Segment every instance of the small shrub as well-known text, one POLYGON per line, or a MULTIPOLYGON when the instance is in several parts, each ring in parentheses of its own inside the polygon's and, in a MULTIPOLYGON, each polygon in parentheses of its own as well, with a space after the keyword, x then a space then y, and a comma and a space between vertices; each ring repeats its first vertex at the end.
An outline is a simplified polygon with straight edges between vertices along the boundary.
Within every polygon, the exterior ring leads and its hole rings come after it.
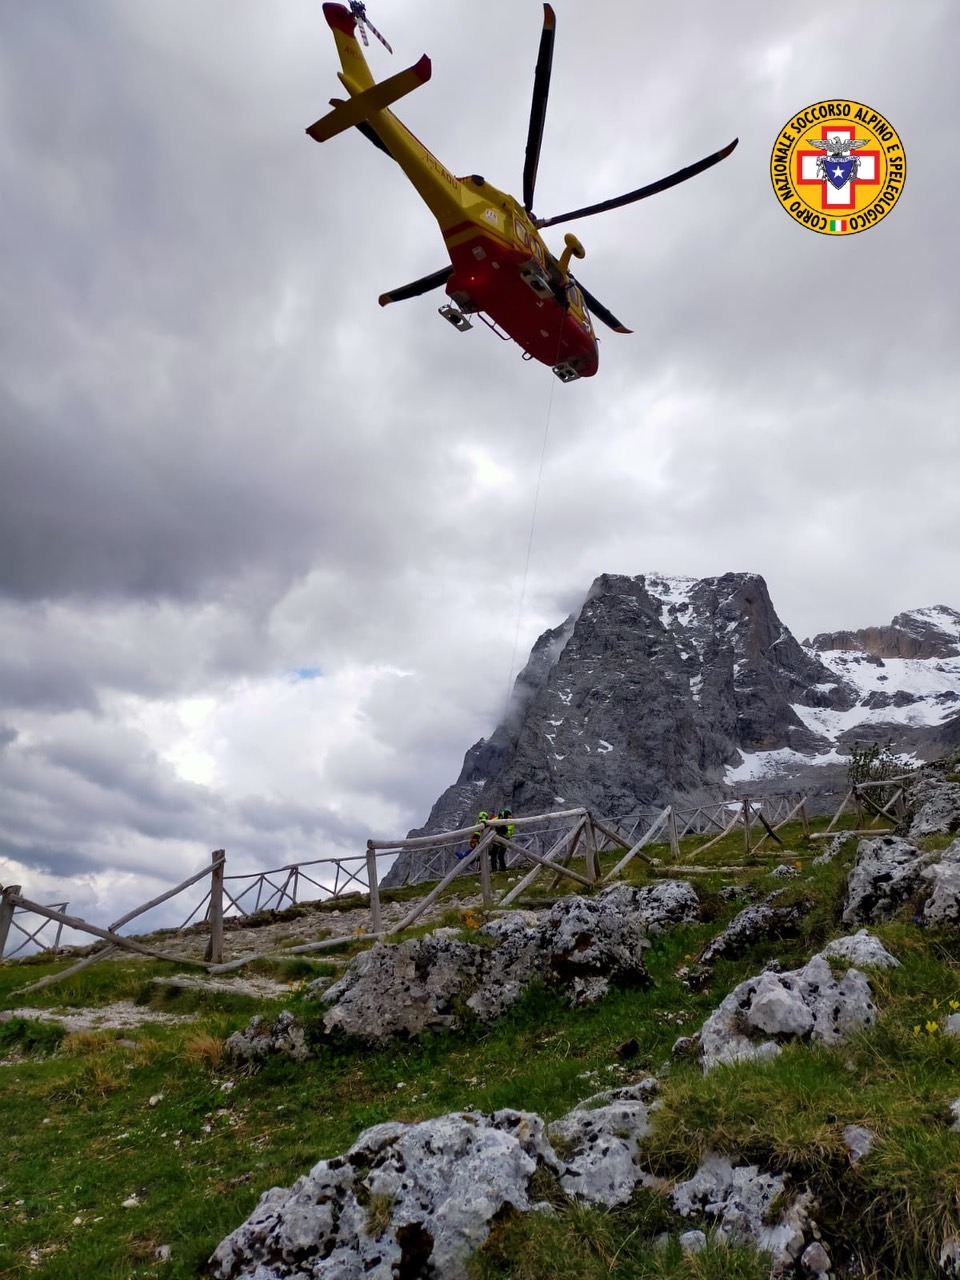
POLYGON ((366 1213, 365 1232, 372 1239, 379 1239, 390 1226, 395 1199, 392 1194, 382 1193, 370 1194, 365 1207, 366 1213))
POLYGON ((64 1038, 62 1047, 65 1054, 76 1057, 83 1057, 97 1055, 107 1052, 115 1046, 116 1034, 108 1031, 85 1030, 71 1033, 64 1038))
POLYGON ((15 1050, 24 1055, 46 1055, 54 1053, 60 1048, 66 1034, 65 1028, 61 1024, 21 1018, 14 1018, 0 1024, 0 1053, 15 1050))
POLYGON ((185 1040, 181 1053, 184 1060, 192 1066, 212 1071, 219 1069, 223 1064, 225 1056, 225 1040, 208 1032, 194 1032, 185 1040))

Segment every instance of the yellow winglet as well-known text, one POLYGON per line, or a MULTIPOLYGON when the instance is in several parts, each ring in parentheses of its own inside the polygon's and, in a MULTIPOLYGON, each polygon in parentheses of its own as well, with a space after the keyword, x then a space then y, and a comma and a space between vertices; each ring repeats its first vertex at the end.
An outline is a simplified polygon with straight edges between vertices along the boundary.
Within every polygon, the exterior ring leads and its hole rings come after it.
POLYGON ((426 54, 418 62, 409 68, 357 94, 344 103, 335 106, 333 110, 306 129, 306 133, 317 142, 322 142, 370 118, 430 79, 432 71, 430 59, 426 54))

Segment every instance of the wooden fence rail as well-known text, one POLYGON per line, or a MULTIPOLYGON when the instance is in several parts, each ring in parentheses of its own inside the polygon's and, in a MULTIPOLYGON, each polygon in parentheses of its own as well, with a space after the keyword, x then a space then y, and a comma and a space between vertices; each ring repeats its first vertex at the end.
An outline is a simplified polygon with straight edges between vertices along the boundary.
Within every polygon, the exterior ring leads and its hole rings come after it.
MULTIPOLYGON (((481 898, 485 908, 507 908, 547 869, 554 873, 556 885, 562 878, 587 887, 600 883, 599 850, 614 847, 624 852, 602 882, 611 882, 637 857, 650 861, 642 850, 654 841, 669 842, 674 867, 680 862, 680 840, 691 834, 709 834, 711 838, 694 851, 698 855, 741 826, 747 855, 771 838, 781 844, 777 831, 798 816, 808 832, 807 797, 794 794, 725 800, 684 809, 673 805, 643 814, 627 833, 581 808, 510 819, 514 832, 509 838, 497 832, 504 820, 496 818, 454 830, 421 837, 369 840, 364 854, 314 859, 259 872, 227 875, 225 850, 214 850, 206 867, 103 928, 66 913, 67 903, 42 905, 23 897, 20 886, 7 886, 0 894, 0 957, 13 928, 25 937, 11 956, 33 943, 40 945, 44 929, 56 925, 55 949, 59 946, 63 928, 89 933, 103 944, 58 978, 65 976, 120 950, 183 962, 183 958, 120 935, 120 927, 209 877, 203 896, 179 928, 184 931, 201 915, 210 929, 204 960, 187 961, 219 973, 249 961, 250 957, 224 964, 224 920, 297 904, 306 894, 327 899, 358 893, 369 895, 369 932, 362 937, 394 936, 412 925, 458 875, 479 872, 481 898), (432 889, 397 922, 385 931, 380 893, 379 861, 405 850, 422 850, 436 879, 432 889), (501 846, 508 867, 524 870, 518 882, 496 896, 492 888, 489 853, 494 844, 501 846), (15 918, 17 912, 42 921, 33 931, 15 918), (480 832, 479 843, 467 848, 475 832, 480 832), (754 825, 765 830, 754 843, 754 825), (582 870, 570 865, 582 861, 582 870)), ((847 792, 824 834, 832 834, 845 809, 852 803, 861 815, 869 809, 873 832, 894 821, 903 804, 905 777, 874 784, 863 783, 847 792), (881 787, 879 802, 869 793, 881 787)), ((284 949, 284 954, 321 949, 334 943, 320 942, 284 949)), ((50 978, 24 990, 32 990, 56 979, 50 978)))
MULTIPOLYGON (((39 949, 59 952, 63 925, 45 916, 40 916, 40 923, 31 931, 21 923, 24 917, 36 916, 32 912, 20 910, 21 920, 16 919, 17 901, 22 886, 7 886, 0 895, 0 958, 10 959, 15 957, 33 942, 39 949), (10 951, 5 951, 12 929, 23 935, 23 940, 10 951), (54 928, 54 936, 51 942, 41 935, 54 928)), ((55 910, 65 911, 69 903, 46 904, 55 910)))

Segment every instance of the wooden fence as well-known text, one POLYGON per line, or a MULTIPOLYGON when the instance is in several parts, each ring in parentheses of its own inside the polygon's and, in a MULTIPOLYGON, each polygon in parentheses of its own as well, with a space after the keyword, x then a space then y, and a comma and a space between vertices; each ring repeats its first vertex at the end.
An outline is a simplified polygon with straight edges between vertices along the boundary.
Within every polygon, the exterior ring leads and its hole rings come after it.
MULTIPOLYGON (((745 854, 757 853, 769 838, 781 845, 777 830, 796 818, 808 835, 807 797, 794 794, 730 800, 684 809, 670 805, 642 816, 627 834, 581 808, 511 819, 513 837, 496 834, 503 821, 497 818, 452 831, 408 839, 369 839, 365 854, 292 863, 269 871, 227 876, 225 850, 212 851, 210 865, 103 928, 66 913, 67 904, 44 905, 25 898, 17 884, 0 891, 0 958, 13 958, 32 942, 40 944, 45 928, 57 927, 52 949, 58 949, 64 927, 92 935, 104 944, 68 970, 25 990, 65 977, 119 950, 201 966, 218 973, 247 963, 253 956, 223 963, 224 919, 295 905, 307 893, 327 899, 358 893, 369 894, 369 927, 359 940, 396 936, 415 922, 457 876, 479 872, 481 901, 486 910, 509 907, 544 870, 553 872, 555 886, 563 879, 588 887, 613 880, 636 856, 651 862, 642 850, 656 839, 670 846, 673 870, 701 871, 680 861, 680 839, 692 833, 712 836, 694 851, 698 855, 741 827, 745 854), (210 926, 204 961, 190 960, 119 934, 120 927, 207 879, 206 892, 178 929, 183 930, 200 917, 210 926), (406 850, 427 852, 427 875, 417 882, 429 883, 430 872, 437 874, 434 887, 397 922, 384 929, 378 861, 406 850), (494 895, 489 854, 495 842, 504 849, 506 866, 525 871, 518 882, 494 895), (599 850, 617 849, 623 856, 601 877, 599 850), (25 936, 15 950, 5 954, 11 929, 25 936), (22 920, 43 922, 31 932, 22 920), (481 838, 472 849, 468 844, 477 830, 481 838)), ((877 834, 881 822, 896 824, 904 809, 904 777, 858 785, 847 791, 823 836, 833 835, 843 813, 853 805, 860 833, 877 834)), ((326 949, 343 943, 340 938, 283 949, 285 955, 326 949)))

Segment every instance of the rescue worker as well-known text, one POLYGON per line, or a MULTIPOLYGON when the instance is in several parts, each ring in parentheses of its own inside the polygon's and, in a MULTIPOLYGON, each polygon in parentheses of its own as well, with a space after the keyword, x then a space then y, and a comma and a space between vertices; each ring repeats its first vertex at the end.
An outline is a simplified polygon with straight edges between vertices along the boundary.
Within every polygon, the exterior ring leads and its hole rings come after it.
MULTIPOLYGON (((476 848, 484 832, 482 825, 472 832, 470 843, 470 849, 472 850, 476 848)), ((488 820, 490 815, 486 810, 479 810, 477 817, 477 822, 483 824, 488 820)))
MULTIPOLYGON (((501 841, 495 840, 492 845, 491 866, 491 871, 506 871, 505 863, 506 847, 501 841)), ((512 822, 498 821, 495 831, 497 835, 511 840, 515 832, 515 826, 512 822)), ((497 815, 499 820, 508 819, 513 815, 509 807, 505 806, 497 815)))

